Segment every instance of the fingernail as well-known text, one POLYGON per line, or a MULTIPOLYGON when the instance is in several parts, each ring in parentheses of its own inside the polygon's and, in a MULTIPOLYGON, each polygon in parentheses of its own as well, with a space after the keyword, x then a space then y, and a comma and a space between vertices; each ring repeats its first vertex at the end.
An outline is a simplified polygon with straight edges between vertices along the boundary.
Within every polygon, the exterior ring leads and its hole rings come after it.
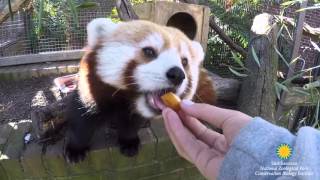
POLYGON ((183 100, 182 101, 181 105, 185 107, 186 107, 190 106, 194 104, 195 103, 190 100, 185 99, 183 100))

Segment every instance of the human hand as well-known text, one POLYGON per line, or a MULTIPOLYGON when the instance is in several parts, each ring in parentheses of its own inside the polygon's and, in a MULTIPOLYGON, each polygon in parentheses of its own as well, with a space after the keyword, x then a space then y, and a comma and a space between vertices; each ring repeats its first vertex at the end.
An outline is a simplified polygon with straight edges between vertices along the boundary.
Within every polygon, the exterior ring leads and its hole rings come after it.
POLYGON ((220 108, 206 104, 193 103, 193 102, 184 99, 181 104, 181 110, 178 114, 169 108, 164 109, 162 114, 164 118, 165 126, 170 138, 172 141, 179 154, 197 167, 204 176, 209 179, 215 179, 217 177, 224 158, 229 149, 231 143, 240 130, 242 128, 248 124, 252 118, 245 114, 238 111, 220 108), (205 121, 218 128, 222 129, 223 134, 218 133, 208 128, 198 120, 205 121))

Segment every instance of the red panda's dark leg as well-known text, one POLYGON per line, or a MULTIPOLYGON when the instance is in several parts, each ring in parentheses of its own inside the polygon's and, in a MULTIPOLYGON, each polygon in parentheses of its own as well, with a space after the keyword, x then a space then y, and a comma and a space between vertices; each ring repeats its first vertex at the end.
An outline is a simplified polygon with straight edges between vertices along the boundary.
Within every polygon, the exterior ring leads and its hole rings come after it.
POLYGON ((140 142, 139 135, 138 137, 138 132, 141 126, 141 122, 143 122, 143 121, 142 117, 136 114, 132 114, 131 117, 124 119, 121 118, 118 128, 118 140, 119 144, 120 152, 125 155, 131 157, 137 154, 139 150, 140 142))
POLYGON ((65 145, 64 154, 65 158, 68 162, 75 163, 81 161, 85 158, 86 154, 90 147, 91 140, 95 131, 98 126, 98 118, 94 115, 87 112, 87 109, 82 106, 80 102, 76 98, 72 98, 72 99, 67 106, 66 113, 67 123, 68 121, 67 132, 65 141, 65 145))

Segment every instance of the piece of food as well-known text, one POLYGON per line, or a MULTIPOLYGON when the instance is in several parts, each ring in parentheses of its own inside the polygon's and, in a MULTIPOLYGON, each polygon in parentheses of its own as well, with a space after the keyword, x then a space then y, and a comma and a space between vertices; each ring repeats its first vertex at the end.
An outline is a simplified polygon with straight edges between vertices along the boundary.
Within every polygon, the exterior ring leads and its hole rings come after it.
POLYGON ((167 93, 161 96, 161 98, 164 104, 169 107, 176 111, 179 111, 180 109, 180 103, 181 101, 179 97, 173 93, 172 92, 168 92, 170 93, 167 93))

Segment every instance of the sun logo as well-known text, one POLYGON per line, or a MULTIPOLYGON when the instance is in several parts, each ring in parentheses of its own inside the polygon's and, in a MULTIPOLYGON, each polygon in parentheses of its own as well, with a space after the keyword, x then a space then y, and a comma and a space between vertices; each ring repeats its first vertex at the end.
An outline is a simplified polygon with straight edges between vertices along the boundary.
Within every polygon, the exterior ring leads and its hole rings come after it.
POLYGON ((279 158, 283 160, 286 159, 290 158, 292 154, 292 148, 287 144, 280 144, 277 148, 276 153, 279 158))

